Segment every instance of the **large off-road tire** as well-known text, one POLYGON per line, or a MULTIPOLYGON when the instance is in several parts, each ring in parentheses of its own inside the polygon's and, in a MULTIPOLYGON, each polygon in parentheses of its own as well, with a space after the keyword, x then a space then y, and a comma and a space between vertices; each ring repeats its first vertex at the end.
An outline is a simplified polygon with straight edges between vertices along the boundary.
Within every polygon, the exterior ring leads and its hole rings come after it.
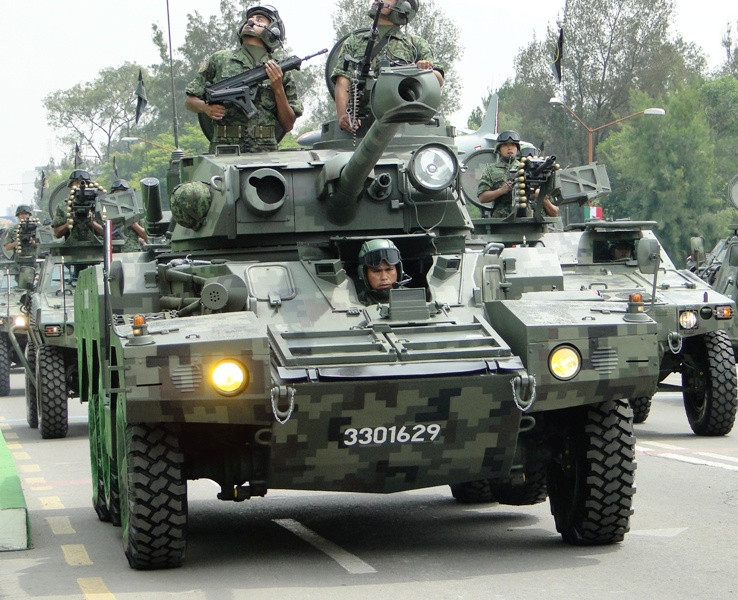
POLYGON ((118 419, 118 457, 123 545, 125 554, 131 567, 135 569, 144 570, 179 567, 184 563, 186 546, 187 510, 187 495, 182 453, 177 436, 162 425, 124 425, 122 419, 118 419))
POLYGON ((713 436, 727 435, 732 430, 735 420, 738 401, 736 390, 736 375, 734 354, 727 332, 718 331, 706 334, 691 342, 689 348, 689 360, 685 361, 682 379, 684 406, 690 426, 696 435, 713 436))
POLYGON ((10 340, 6 333, 0 333, 0 397, 7 397, 10 393, 10 376, 11 356, 14 356, 14 352, 11 347, 10 340))
POLYGON ((490 488, 492 496, 501 504, 518 506, 538 504, 545 501, 548 495, 546 479, 547 475, 546 465, 541 462, 532 462, 526 465, 524 480, 520 482, 512 482, 506 479, 490 480, 490 488))
MULTIPOLYGON (((26 376, 25 381, 26 406, 27 422, 30 428, 34 429, 38 428, 38 409, 36 388, 30 377, 26 376)), ((36 347, 29 338, 25 351, 26 359, 29 364, 31 370, 35 377, 36 369, 36 347)))
POLYGON ((547 481, 551 509, 557 529, 565 542, 576 545, 589 545, 608 544, 622 541, 629 528, 634 485, 635 459, 635 441, 632 424, 632 411, 626 399, 609 401, 572 411, 564 434, 555 441, 553 459, 549 466, 547 481))
POLYGON ((64 358, 61 350, 55 347, 43 345, 38 349, 37 356, 36 372, 39 427, 42 438, 47 439, 61 438, 66 437, 68 430, 68 397, 64 358))
POLYGON ((458 502, 468 504, 496 502, 491 492, 489 480, 483 479, 463 483, 450 485, 451 491, 453 496, 458 502))
POLYGON ((644 397, 639 397, 628 399, 633 412, 633 422, 637 424, 645 422, 649 415, 651 407, 652 399, 651 397, 646 396, 644 397))

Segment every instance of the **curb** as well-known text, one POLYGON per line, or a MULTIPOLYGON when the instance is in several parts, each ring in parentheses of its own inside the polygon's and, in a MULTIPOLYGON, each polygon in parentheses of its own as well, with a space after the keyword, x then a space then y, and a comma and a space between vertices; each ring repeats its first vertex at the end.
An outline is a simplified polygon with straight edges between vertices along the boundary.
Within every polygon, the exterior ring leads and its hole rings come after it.
POLYGON ((26 503, 15 462, 3 436, 0 430, 0 551, 23 550, 30 548, 30 527, 26 503))

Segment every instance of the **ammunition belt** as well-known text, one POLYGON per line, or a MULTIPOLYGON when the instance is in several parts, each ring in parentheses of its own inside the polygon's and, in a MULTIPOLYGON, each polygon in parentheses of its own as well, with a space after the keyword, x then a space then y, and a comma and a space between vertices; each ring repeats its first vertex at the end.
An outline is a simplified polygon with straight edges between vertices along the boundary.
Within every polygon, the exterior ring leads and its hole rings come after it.
POLYGON ((275 137, 275 130, 274 126, 263 126, 259 125, 249 126, 220 126, 216 125, 214 128, 214 134, 215 138, 236 138, 240 139, 245 137, 249 137, 257 139, 270 139, 275 137))

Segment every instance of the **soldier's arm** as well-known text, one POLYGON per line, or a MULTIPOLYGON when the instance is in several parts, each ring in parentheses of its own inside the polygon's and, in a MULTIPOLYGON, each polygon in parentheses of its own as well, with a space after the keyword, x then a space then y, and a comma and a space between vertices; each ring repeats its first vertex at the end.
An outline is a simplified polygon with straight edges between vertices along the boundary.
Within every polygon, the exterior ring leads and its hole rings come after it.
POLYGON ((284 74, 276 61, 271 60, 264 64, 275 99, 277 111, 277 118, 285 132, 291 131, 296 120, 296 115, 288 100, 284 82, 284 74))

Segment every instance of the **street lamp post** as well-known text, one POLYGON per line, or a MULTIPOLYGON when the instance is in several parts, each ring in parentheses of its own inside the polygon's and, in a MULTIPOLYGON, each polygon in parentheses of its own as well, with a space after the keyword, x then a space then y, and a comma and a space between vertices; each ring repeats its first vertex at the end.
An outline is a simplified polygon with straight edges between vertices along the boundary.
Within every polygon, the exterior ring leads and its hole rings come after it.
POLYGON ((642 114, 649 115, 665 115, 665 110, 662 108, 648 108, 620 118, 594 128, 589 126, 567 105, 560 99, 560 98, 554 97, 549 100, 549 104, 560 105, 570 114, 587 130, 588 138, 588 162, 592 163, 594 159, 593 146, 593 137, 594 133, 601 130, 631 118, 642 114))
POLYGON ((123 142, 131 143, 140 141, 170 152, 174 152, 174 149, 168 147, 144 138, 140 137, 125 137, 121 138, 122 143, 123 142))

